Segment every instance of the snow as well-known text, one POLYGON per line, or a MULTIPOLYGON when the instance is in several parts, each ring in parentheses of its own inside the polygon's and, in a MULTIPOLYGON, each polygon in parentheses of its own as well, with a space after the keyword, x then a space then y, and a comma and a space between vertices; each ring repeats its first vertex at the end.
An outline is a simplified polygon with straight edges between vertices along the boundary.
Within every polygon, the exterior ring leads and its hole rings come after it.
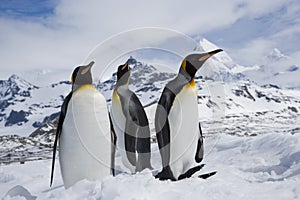
POLYGON ((20 199, 20 200, 25 198, 27 200, 34 200, 38 197, 34 196, 32 196, 28 190, 22 186, 18 185, 14 187, 8 191, 5 198, 3 199, 20 199))
POLYGON ((242 73, 247 71, 258 70, 260 67, 256 65, 255 65, 251 67, 247 67, 240 65, 236 65, 230 70, 234 73, 242 73))
MULTIPOLYGON (((9 78, 10 86, 6 80, 4 82, 8 84, 7 87, 0 87, 0 102, 6 100, 2 105, 3 109, 0 113, 0 135, 17 134, 21 136, 28 136, 35 130, 38 124, 42 124, 46 118, 54 113, 58 113, 64 97, 69 93, 71 85, 66 82, 60 82, 60 81, 69 79, 72 69, 66 68, 58 71, 44 70, 36 70, 28 72, 20 72, 18 76, 14 75, 9 78), (12 111, 19 112, 25 112, 23 119, 18 122, 6 124, 12 111), (22 90, 13 97, 11 93, 4 95, 9 86, 13 88, 20 87, 22 90), (21 92, 30 93, 30 97, 19 94, 21 92), (29 90, 29 87, 39 87, 29 90), (19 77, 26 77, 25 81, 19 77), (5 106, 6 103, 10 105, 5 106)), ((297 78, 300 76, 299 63, 288 56, 281 53, 279 49, 274 49, 266 58, 265 63, 261 63, 253 66, 245 66, 235 63, 225 51, 218 53, 208 60, 195 76, 198 77, 202 76, 205 79, 214 79, 215 82, 220 81, 230 85, 224 91, 226 95, 230 95, 236 105, 246 106, 244 110, 250 109, 254 108, 258 110, 264 107, 274 108, 274 103, 266 101, 263 103, 262 99, 258 102, 244 101, 242 98, 232 97, 230 87, 235 87, 234 84, 238 85, 241 80, 249 80, 254 81, 253 85, 260 86, 258 85, 272 84, 277 85, 284 90, 287 88, 299 88, 300 84, 297 78), (249 102, 252 108, 246 104, 249 102)), ((169 72, 178 72, 179 63, 170 66, 168 73, 162 73, 152 67, 161 69, 162 63, 158 64, 156 63, 152 66, 146 63, 141 59, 142 62, 136 60, 131 78, 131 89, 136 92, 142 103, 146 106, 153 104, 158 98, 165 84, 175 75, 169 72)), ((105 84, 98 84, 101 91, 110 104, 111 93, 116 77, 112 76, 105 84)), ((197 51, 206 52, 220 48, 204 38, 200 38, 197 51)), ((205 87, 206 82, 196 83, 200 87, 205 87)), ((280 106, 275 105, 276 108, 282 108, 283 102, 280 106)), ((232 109, 229 113, 233 113, 238 109, 232 109)), ((227 104, 229 99, 224 99, 227 101, 220 104, 227 104)), ((208 107, 203 109, 212 112, 208 107)), ((115 73, 115 64, 112 68, 115 73)), ((204 81, 201 79, 196 79, 196 81, 204 81)), ((255 95, 255 90, 251 93, 255 95)), ((259 87, 254 89, 260 89, 259 87)))
POLYGON ((275 62, 282 59, 289 59, 289 57, 283 54, 278 48, 274 48, 267 57, 267 59, 268 59, 273 62, 275 62))
MULTIPOLYGON (((24 165, 16 162, 8 165, 0 164, 0 198, 7 199, 73 199, 146 199, 264 199, 300 199, 300 137, 299 121, 300 117, 300 90, 286 88, 299 88, 298 78, 300 74, 299 63, 295 62, 288 56, 281 53, 278 49, 274 49, 266 59, 266 63, 248 67, 236 64, 225 52, 217 54, 208 61, 198 74, 204 77, 215 78, 205 80, 195 79, 200 82, 196 84, 202 88, 199 92, 199 117, 205 137, 205 167, 192 178, 176 182, 166 181, 161 181, 154 179, 153 174, 160 170, 161 164, 157 143, 152 144, 153 155, 152 160, 153 171, 145 170, 140 173, 133 175, 126 173, 119 174, 115 177, 108 176, 101 180, 94 182, 83 180, 66 190, 64 189, 57 159, 53 188, 49 188, 51 160, 26 161, 24 165), (198 179, 197 175, 215 170, 219 171, 216 175, 206 180, 198 179), (256 84, 262 85, 271 83, 284 88, 273 87, 262 87, 256 84), (239 72, 245 76, 244 80, 239 79, 239 72)), ((32 116, 28 117, 31 122, 40 121, 46 116, 58 111, 62 101, 61 95, 66 96, 71 86, 66 84, 48 85, 52 83, 56 83, 69 77, 71 69, 62 72, 46 71, 24 72, 20 77, 26 77, 26 81, 38 86, 39 90, 31 90, 31 96, 23 102, 19 102, 22 98, 18 96, 15 104, 5 111, 7 116, 11 109, 19 110, 31 107, 32 116)), ((155 82, 154 87, 145 92, 141 91, 139 96, 145 105, 149 105, 146 110, 148 116, 154 116, 156 105, 149 104, 154 103, 165 83, 172 76, 159 73, 161 80, 155 82)), ((3 138, 0 154, 6 154, 5 149, 9 147, 18 152, 26 148, 29 152, 37 151, 46 156, 39 156, 35 159, 45 159, 51 156, 51 148, 42 148, 30 140, 28 145, 18 147, 18 140, 13 140, 6 143, 3 138)), ((1 128, 0 135, 15 133, 26 136, 33 131, 32 123, 26 125, 1 128)), ((203 38, 200 42, 199 51, 206 52, 220 48, 203 38)), ((108 83, 103 90, 106 95, 111 96, 111 84, 108 83)), ((141 85, 152 81, 147 79, 154 72, 147 75, 135 74, 146 80, 141 85)), ((120 165, 120 154, 116 154, 117 169, 123 169, 120 165)), ((26 88, 29 84, 18 79, 18 84, 26 88)), ((149 118, 151 131, 154 135, 153 118, 149 118)), ((142 89, 134 85, 133 90, 142 89)))
MULTIPOLYGON (((226 64, 228 68, 231 68, 231 66, 233 62, 232 58, 224 51, 217 54, 212 58, 220 63, 226 64)), ((200 50, 204 52, 207 52, 218 49, 220 48, 214 44, 206 39, 204 38, 199 41, 200 46, 200 50)))
POLYGON ((234 68, 234 72, 239 71, 243 73, 245 77, 256 82, 256 83, 260 85, 269 84, 273 84, 277 85, 282 88, 300 88, 299 78, 300 72, 298 69, 299 61, 294 59, 292 55, 285 55, 281 53, 279 49, 275 48, 265 57, 262 63, 258 63, 251 67, 243 67, 234 68))
MULTIPOLYGON (((26 97, 16 94, 14 98, 10 98, 10 96, 5 96, 2 98, 0 98, 0 102, 7 99, 10 104, 7 108, 4 107, 0 115, 5 116, 6 119, 10 114, 12 110, 19 112, 19 111, 23 111, 29 114, 25 117, 27 121, 21 124, 14 124, 11 126, 5 126, 5 120, 0 120, 0 135, 17 134, 21 136, 27 136, 33 132, 36 129, 33 125, 34 122, 41 122, 45 117, 49 116, 54 113, 58 112, 63 100, 62 96, 66 96, 70 89, 70 85, 60 83, 53 83, 50 85, 33 89, 29 90, 28 88, 32 88, 35 87, 28 82, 15 75, 9 79, 14 79, 14 84, 21 88, 21 90, 26 92, 30 92, 30 96, 26 97)), ((42 78, 46 79, 45 77, 42 78)))
MULTIPOLYGON (((206 180, 195 177, 176 182, 155 180, 150 170, 145 170, 140 173, 134 175, 126 174, 120 174, 115 177, 107 176, 103 180, 94 182, 83 180, 66 190, 64 189, 60 175, 58 164, 57 163, 54 182, 54 186, 49 189, 50 160, 46 160, 30 162, 21 165, 17 163, 1 166, 0 171, 0 197, 4 197, 4 199, 22 199, 19 197, 14 197, 10 198, 8 191, 17 186, 14 193, 22 195, 28 190, 31 196, 37 196, 37 199, 99 199, 103 200, 140 199, 209 199, 270 199, 274 200, 291 199, 300 199, 300 188, 298 187, 300 179, 300 137, 299 133, 293 135, 288 133, 282 134, 271 133, 252 137, 240 137, 221 134, 215 146, 207 153, 204 162, 206 165, 198 174, 215 170, 219 171, 216 175, 206 180)), ((159 170, 160 160, 158 153, 157 144, 152 144, 153 154, 152 161, 156 170, 159 170)))

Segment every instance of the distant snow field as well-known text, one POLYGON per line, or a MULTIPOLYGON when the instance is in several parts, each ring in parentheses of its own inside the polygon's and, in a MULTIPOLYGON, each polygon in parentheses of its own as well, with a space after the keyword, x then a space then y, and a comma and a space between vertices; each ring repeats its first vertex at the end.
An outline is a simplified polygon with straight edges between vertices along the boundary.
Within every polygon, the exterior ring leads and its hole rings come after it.
MULTIPOLYGON (((4 199, 24 199, 17 195, 29 195, 29 199, 35 196, 39 199, 98 199, 105 200, 152 199, 172 200, 175 199, 270 199, 275 200, 290 199, 300 199, 300 139, 299 134, 267 134, 254 137, 242 137, 225 135, 221 135, 217 143, 205 158, 203 162, 206 166, 197 174, 217 170, 217 174, 206 180, 199 179, 195 176, 191 178, 176 182, 156 180, 152 175, 151 171, 145 170, 140 173, 135 175, 121 174, 115 177, 109 176, 100 181, 92 182, 84 180, 79 182, 67 190, 63 187, 58 165, 57 163, 54 184, 52 188, 49 187, 50 166, 51 161, 47 160, 28 162, 22 165, 18 163, 2 166, 0 170, 0 197, 4 197, 4 199)), ((155 167, 159 166, 160 160, 158 153, 156 144, 153 144, 153 151, 152 162, 155 167)))

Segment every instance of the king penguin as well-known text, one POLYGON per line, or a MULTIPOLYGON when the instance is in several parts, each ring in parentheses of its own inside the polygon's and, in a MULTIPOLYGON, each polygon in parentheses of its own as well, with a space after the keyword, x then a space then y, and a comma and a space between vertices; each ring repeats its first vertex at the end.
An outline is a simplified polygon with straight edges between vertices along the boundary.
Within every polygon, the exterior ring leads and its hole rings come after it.
POLYGON ((106 101, 104 97, 92 84, 92 80, 91 69, 94 63, 93 61, 85 66, 79 66, 73 71, 71 79, 72 81, 72 91, 68 94, 63 103, 61 108, 61 112, 58 123, 53 152, 52 166, 50 186, 52 185, 55 161, 56 150, 59 142, 59 157, 61 173, 65 189, 68 188, 77 182, 83 179, 92 180, 98 180, 110 174, 111 154, 111 132, 110 121, 106 101))
POLYGON ((194 79, 195 74, 202 66, 206 60, 217 53, 223 50, 219 49, 206 53, 197 54, 197 53, 188 55, 182 62, 177 76, 165 86, 157 105, 155 116, 155 127, 158 144, 162 161, 162 171, 155 176, 161 180, 171 179, 172 180, 180 180, 191 176, 202 168, 203 165, 195 166, 202 161, 204 149, 203 148, 203 138, 200 124, 198 121, 198 116, 197 88, 194 79))
POLYGON ((133 173, 140 171, 146 168, 152 169, 150 160, 151 156, 150 131, 148 120, 144 109, 138 98, 128 87, 130 76, 130 68, 127 61, 124 65, 119 65, 117 73, 117 81, 113 93, 112 99, 111 114, 111 118, 113 126, 114 131, 116 136, 116 149, 120 152, 123 165, 133 173))

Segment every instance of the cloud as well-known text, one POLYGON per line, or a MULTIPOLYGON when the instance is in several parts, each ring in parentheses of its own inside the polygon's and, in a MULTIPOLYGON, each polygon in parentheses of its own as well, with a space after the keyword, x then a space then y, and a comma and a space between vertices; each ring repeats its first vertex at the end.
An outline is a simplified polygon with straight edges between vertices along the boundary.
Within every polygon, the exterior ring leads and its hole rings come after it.
MULTIPOLYGON (((246 37, 236 37, 236 45, 232 44, 229 50, 232 57, 237 61, 243 64, 248 65, 261 64, 265 64, 264 58, 275 48, 277 48, 285 54, 287 54, 291 57, 299 52, 300 30, 300 11, 300 6, 297 1, 287 1, 284 5, 280 6, 272 12, 266 13, 259 17, 255 17, 252 21, 250 20, 237 25, 233 25, 235 31, 242 27, 243 28, 241 32, 247 32, 243 35, 246 37), (253 31, 251 34, 251 30, 253 31)), ((233 41, 234 39, 234 35, 231 39, 233 41)), ((298 66, 300 63, 298 61, 298 66)))
MULTIPOLYGON (((82 63, 90 51, 98 44, 112 35, 127 30, 140 27, 160 27, 172 29, 182 32, 189 35, 195 35, 228 29, 239 20, 246 18, 256 18, 261 16, 265 16, 282 7, 289 6, 290 4, 295 5, 294 1, 282 1, 278 0, 270 1, 263 1, 259 0, 247 1, 238 0, 220 1, 215 0, 207 1, 192 0, 182 1, 175 1, 171 0, 161 1, 157 0, 147 1, 130 0, 128 1, 105 1, 87 0, 84 2, 77 0, 62 0, 57 3, 51 12, 42 17, 36 15, 23 17, 8 17, 4 15, 0 15, 0 51, 1 69, 11 71, 38 69, 52 69, 54 70, 63 68, 72 70, 74 66, 82 63)), ((253 60, 267 49, 272 46, 276 45, 276 38, 283 38, 279 35, 286 35, 298 33, 298 29, 293 26, 289 26, 289 28, 283 31, 273 38, 246 38, 250 42, 242 47, 243 52, 248 53, 247 57, 253 60)), ((289 8, 285 17, 291 17, 297 10, 291 10, 290 6, 289 8)), ((248 31, 252 31, 250 26, 248 31)))

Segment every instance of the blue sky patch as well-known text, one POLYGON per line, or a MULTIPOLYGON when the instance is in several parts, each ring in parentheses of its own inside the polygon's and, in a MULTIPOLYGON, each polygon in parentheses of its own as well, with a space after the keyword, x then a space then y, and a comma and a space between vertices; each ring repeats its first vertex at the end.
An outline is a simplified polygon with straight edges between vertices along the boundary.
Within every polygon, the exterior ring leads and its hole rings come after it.
POLYGON ((59 0, 1 0, 0 7, 0 16, 10 18, 33 18, 38 17, 38 18, 42 17, 46 17, 53 14, 54 12, 55 6, 57 5, 58 1, 59 0))

